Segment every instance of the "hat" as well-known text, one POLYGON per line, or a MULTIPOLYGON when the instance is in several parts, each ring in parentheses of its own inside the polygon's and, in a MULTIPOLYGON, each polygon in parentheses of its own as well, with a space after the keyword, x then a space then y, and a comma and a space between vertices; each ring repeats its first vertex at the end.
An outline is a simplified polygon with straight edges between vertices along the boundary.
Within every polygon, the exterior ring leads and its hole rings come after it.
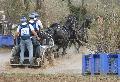
POLYGON ((35 18, 35 15, 33 14, 29 14, 29 18, 35 18))
POLYGON ((22 22, 26 22, 27 20, 25 16, 22 16, 20 20, 22 22))
POLYGON ((39 14, 36 12, 31 13, 35 15, 35 17, 39 17, 39 14))

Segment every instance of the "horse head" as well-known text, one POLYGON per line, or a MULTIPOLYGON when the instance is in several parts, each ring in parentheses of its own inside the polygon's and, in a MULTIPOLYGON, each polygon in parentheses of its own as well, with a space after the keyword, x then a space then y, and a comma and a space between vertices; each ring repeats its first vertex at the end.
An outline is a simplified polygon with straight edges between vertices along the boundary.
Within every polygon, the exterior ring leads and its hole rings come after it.
POLYGON ((50 29, 51 28, 54 30, 58 29, 59 27, 60 29, 60 24, 58 23, 52 23, 54 24, 50 25, 50 29))
POLYGON ((75 30, 77 26, 78 22, 77 24, 77 18, 73 15, 68 15, 68 17, 66 17, 66 21, 64 25, 64 26, 70 30, 75 30))
POLYGON ((82 27, 90 29, 90 25, 92 22, 92 18, 90 17, 86 17, 84 23, 83 21, 82 27))
POLYGON ((54 29, 51 27, 49 27, 44 30, 44 31, 52 36, 54 35, 54 29))

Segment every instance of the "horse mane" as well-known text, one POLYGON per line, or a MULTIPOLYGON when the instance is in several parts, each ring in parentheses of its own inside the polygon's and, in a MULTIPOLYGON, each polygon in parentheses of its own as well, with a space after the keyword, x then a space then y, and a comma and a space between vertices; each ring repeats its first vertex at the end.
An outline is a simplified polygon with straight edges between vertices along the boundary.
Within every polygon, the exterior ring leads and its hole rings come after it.
POLYGON ((54 27, 60 25, 59 23, 54 23, 50 25, 50 27, 54 27))

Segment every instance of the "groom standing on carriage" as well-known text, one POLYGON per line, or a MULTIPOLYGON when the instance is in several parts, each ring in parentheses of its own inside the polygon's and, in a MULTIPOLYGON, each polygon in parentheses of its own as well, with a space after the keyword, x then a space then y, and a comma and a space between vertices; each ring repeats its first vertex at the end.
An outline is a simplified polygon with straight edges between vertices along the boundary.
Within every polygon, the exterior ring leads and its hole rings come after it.
POLYGON ((33 63, 32 59, 33 57, 33 45, 31 39, 31 34, 32 34, 37 37, 38 40, 39 38, 32 25, 27 23, 27 21, 26 17, 23 16, 20 20, 21 24, 19 25, 18 26, 16 34, 15 38, 16 37, 20 37, 20 51, 21 49, 20 56, 20 64, 22 65, 24 60, 24 56, 25 48, 26 46, 29 52, 29 61, 31 66, 33 63))

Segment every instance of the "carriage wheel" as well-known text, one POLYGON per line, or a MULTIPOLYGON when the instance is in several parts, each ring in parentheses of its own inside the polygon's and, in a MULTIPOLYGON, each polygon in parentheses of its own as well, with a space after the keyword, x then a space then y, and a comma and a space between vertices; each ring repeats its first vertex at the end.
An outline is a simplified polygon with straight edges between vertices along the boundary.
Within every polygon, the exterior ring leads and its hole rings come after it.
POLYGON ((49 57, 48 55, 48 60, 50 65, 54 65, 54 60, 55 62, 54 55, 55 54, 50 53, 49 57))
POLYGON ((59 58, 59 56, 58 52, 54 52, 54 58, 59 58))
POLYGON ((36 61, 39 67, 40 65, 41 67, 42 61, 41 63, 41 58, 37 58, 36 61))
POLYGON ((43 57, 42 60, 41 67, 46 68, 48 63, 47 58, 45 56, 41 56, 43 57))
POLYGON ((18 64, 19 62, 18 50, 19 52, 18 48, 19 50, 19 46, 15 46, 15 48, 14 46, 11 53, 11 57, 10 62, 12 64, 18 64))
POLYGON ((52 49, 47 49, 46 55, 47 53, 49 63, 50 65, 54 65, 54 54, 52 53, 52 49))
POLYGON ((19 46, 15 46, 15 48, 14 46, 11 53, 13 57, 14 56, 16 55, 18 50, 17 51, 18 47, 19 46))
POLYGON ((41 58, 40 65, 41 63, 41 67, 46 68, 47 64, 46 51, 44 48, 40 48, 40 50, 39 57, 41 58))

